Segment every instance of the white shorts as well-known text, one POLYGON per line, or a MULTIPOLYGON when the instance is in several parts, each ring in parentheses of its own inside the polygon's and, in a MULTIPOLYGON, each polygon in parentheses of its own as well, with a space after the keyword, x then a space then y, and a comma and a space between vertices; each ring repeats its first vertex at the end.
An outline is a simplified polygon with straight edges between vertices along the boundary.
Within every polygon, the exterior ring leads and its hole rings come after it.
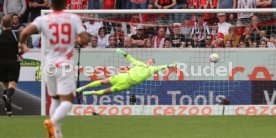
POLYGON ((47 90, 49 95, 51 96, 64 95, 68 95, 72 93, 73 93, 74 97, 76 94, 75 92, 76 88, 75 73, 73 68, 72 71, 63 71, 61 67, 50 70, 52 71, 50 72, 52 73, 47 73, 47 71, 44 71, 44 73, 46 84, 48 89, 47 90))

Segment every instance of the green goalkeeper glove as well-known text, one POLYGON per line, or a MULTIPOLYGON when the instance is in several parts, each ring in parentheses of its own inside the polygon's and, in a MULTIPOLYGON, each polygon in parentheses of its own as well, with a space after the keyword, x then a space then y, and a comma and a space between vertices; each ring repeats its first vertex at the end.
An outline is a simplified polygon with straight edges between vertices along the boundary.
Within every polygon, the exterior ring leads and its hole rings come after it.
POLYGON ((177 63, 173 63, 173 64, 168 65, 168 68, 176 68, 177 67, 177 63))
POLYGON ((118 49, 117 47, 116 52, 121 55, 126 56, 128 54, 126 52, 119 48, 118 49))

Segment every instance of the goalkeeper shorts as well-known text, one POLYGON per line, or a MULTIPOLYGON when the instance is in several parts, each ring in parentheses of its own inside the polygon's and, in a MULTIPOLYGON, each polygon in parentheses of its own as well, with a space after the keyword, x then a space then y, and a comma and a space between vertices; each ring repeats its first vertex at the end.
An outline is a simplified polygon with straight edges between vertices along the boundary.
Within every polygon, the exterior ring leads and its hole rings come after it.
POLYGON ((111 91, 114 92, 122 91, 130 88, 133 85, 131 85, 129 80, 131 79, 129 78, 128 74, 124 73, 120 74, 119 74, 111 77, 110 79, 111 85, 112 83, 111 91))

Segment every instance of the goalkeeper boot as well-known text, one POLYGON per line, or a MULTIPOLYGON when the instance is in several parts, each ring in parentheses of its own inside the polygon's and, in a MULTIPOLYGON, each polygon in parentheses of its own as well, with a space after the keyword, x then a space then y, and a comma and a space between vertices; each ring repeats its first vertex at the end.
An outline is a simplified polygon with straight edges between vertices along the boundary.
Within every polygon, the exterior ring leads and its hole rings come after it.
POLYGON ((47 132, 47 138, 55 138, 54 133, 54 125, 51 120, 47 119, 43 121, 45 122, 43 123, 45 128, 47 132))
POLYGON ((76 91, 77 93, 81 93, 85 88, 83 87, 79 87, 81 88, 77 88, 76 91))

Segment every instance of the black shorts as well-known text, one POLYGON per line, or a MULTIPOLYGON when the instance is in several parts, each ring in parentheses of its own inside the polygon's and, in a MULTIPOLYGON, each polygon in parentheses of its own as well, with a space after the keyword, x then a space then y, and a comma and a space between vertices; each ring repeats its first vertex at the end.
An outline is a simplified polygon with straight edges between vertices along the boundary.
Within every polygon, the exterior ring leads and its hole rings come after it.
POLYGON ((0 59, 0 82, 7 83, 13 81, 15 81, 17 83, 19 78, 20 70, 20 62, 19 62, 16 60, 9 60, 1 61, 0 59))

